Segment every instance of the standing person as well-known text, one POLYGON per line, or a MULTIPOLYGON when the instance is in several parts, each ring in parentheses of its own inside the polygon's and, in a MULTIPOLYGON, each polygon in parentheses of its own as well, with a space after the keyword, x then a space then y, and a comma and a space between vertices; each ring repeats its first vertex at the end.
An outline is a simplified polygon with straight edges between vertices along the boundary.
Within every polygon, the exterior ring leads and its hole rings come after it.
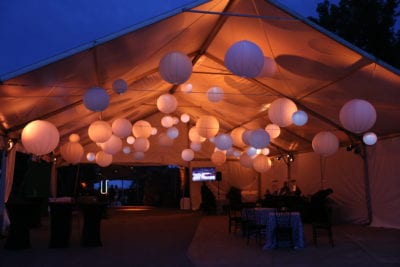
POLYGON ((290 189, 288 183, 288 181, 286 181, 283 183, 283 187, 280 189, 279 194, 279 195, 284 196, 286 196, 290 194, 290 189))

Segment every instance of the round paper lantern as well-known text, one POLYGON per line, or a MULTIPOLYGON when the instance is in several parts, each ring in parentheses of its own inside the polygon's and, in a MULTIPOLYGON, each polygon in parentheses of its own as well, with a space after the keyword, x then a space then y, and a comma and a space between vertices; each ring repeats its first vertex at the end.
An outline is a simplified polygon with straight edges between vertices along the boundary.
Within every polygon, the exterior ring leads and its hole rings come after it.
POLYGON ((219 87, 217 87, 215 86, 208 89, 207 94, 208 100, 211 102, 218 102, 222 100, 224 96, 224 94, 223 90, 219 87))
POLYGON ((124 154, 128 154, 131 153, 131 148, 128 146, 124 146, 122 150, 124 154))
POLYGON ((150 147, 150 143, 148 139, 147 138, 139 137, 137 139, 136 137, 135 144, 134 142, 133 146, 135 150, 135 151, 140 152, 146 152, 150 147))
POLYGON ((118 118, 114 120, 111 127, 112 127, 112 130, 115 135, 121 138, 125 138, 128 137, 131 133, 132 129, 132 125, 130 121, 124 118, 118 118))
POLYGON ((153 136, 157 134, 158 132, 157 128, 153 127, 152 126, 151 135, 153 136))
POLYGON ((193 142, 191 142, 190 147, 192 150, 197 152, 201 150, 202 146, 201 143, 193 142))
POLYGON ((109 96, 106 91, 105 89, 98 87, 91 87, 86 91, 84 95, 83 102, 86 108, 92 111, 102 111, 106 109, 108 107, 109 103, 109 96))
POLYGON ((371 132, 368 132, 363 135, 363 142, 367 145, 374 145, 377 141, 377 137, 375 133, 371 132))
POLYGON ((264 61, 264 56, 262 50, 255 44, 251 42, 246 40, 242 40, 232 45, 227 51, 225 55, 224 62, 225 66, 234 74, 240 76, 248 78, 254 78, 258 76, 263 69, 264 61))
POLYGON ((136 151, 135 153, 134 151, 134 156, 133 156, 135 160, 142 160, 146 157, 145 156, 144 152, 142 152, 136 151))
POLYGON ((162 117, 161 121, 161 125, 166 128, 172 127, 174 123, 173 118, 171 116, 167 115, 163 117, 162 117))
POLYGON ((270 139, 269 135, 265 130, 261 129, 255 129, 257 130, 253 130, 250 135, 250 144, 252 147, 260 149, 263 148, 267 147, 269 145, 270 139))
POLYGON ((308 116, 306 112, 302 110, 297 110, 297 111, 293 113, 292 118, 292 122, 297 126, 302 126, 306 124, 308 120, 308 116))
POLYGON ((243 167, 250 168, 252 167, 252 160, 251 156, 250 156, 246 153, 242 153, 240 156, 240 160, 239 158, 240 163, 243 167))
POLYGON ((171 94, 167 93, 168 94, 164 94, 158 97, 157 102, 157 107, 160 112, 167 114, 174 112, 176 110, 178 102, 177 101, 175 97, 171 94))
POLYGON ((190 77, 192 73, 192 63, 188 57, 184 54, 180 52, 175 52, 175 51, 166 54, 161 60, 159 64, 159 71, 162 78, 167 82, 174 84, 181 84, 187 81, 190 77))
POLYGON ((177 117, 173 117, 173 125, 177 125, 179 123, 180 119, 177 117))
POLYGON ((214 151, 212 155, 211 156, 211 160, 214 164, 218 166, 224 164, 226 160, 226 154, 224 152, 220 151, 214 151))
POLYGON ((151 124, 148 122, 144 120, 139 120, 133 124, 132 131, 133 135, 138 138, 139 137, 143 138, 147 138, 151 136, 152 128, 151 124))
POLYGON ((127 90, 128 86, 125 80, 122 79, 118 79, 113 82, 112 87, 113 91, 118 94, 122 94, 123 93, 127 90))
POLYGON ((249 155, 251 157, 255 156, 257 153, 257 149, 253 147, 251 147, 251 146, 247 148, 246 151, 247 155, 249 155))
POLYGON ((181 91, 186 94, 188 94, 192 92, 193 86, 191 83, 184 83, 186 84, 182 84, 181 87, 181 91))
POLYGON ((271 77, 275 75, 277 68, 277 66, 274 60, 268 57, 265 57, 264 55, 264 62, 263 67, 259 75, 257 76, 262 77, 271 77))
POLYGON ((269 119, 270 119, 272 123, 276 124, 281 127, 285 127, 290 125, 291 123, 292 125, 292 117, 293 113, 297 111, 297 107, 295 103, 291 100, 287 98, 278 98, 272 102, 269 108, 268 113, 269 119))
POLYGON ((268 148, 263 148, 261 151, 262 154, 267 156, 268 154, 269 156, 270 150, 269 148, 268 148))
POLYGON ((193 150, 189 149, 184 149, 181 154, 182 159, 185 161, 190 161, 194 159, 194 154, 193 150))
POLYGON ((242 135, 242 140, 244 144, 250 146, 250 139, 252 131, 253 130, 245 130, 242 135))
POLYGON ((135 141, 135 137, 132 136, 128 136, 126 140, 127 143, 132 145, 135 141))
POLYGON ((314 137, 312 141, 312 147, 314 151, 318 154, 322 156, 329 156, 333 154, 338 150, 339 146, 339 141, 336 135, 331 132, 327 131, 322 131, 324 132, 320 132, 316 135, 314 137))
POLYGON ((244 147, 246 144, 243 142, 242 137, 243 133, 247 130, 246 129, 242 127, 238 127, 238 128, 233 129, 231 133, 232 141, 233 139, 233 144, 238 147, 244 147))
POLYGON ((182 114, 180 118, 181 122, 186 123, 190 121, 190 116, 188 114, 184 113, 185 114, 182 114))
POLYGON ((67 143, 66 143, 60 147, 60 153, 63 159, 67 162, 72 164, 76 164, 80 162, 84 153, 84 150, 81 144, 77 142, 69 142, 67 143))
POLYGON ((167 136, 172 139, 176 139, 179 135, 179 130, 175 127, 170 127, 172 128, 168 128, 167 132, 167 136))
POLYGON ((51 123, 47 121, 41 120, 36 120, 29 123, 24 127, 22 131, 21 136, 22 143, 27 152, 37 155, 44 155, 49 153, 53 151, 57 146, 59 142, 60 137, 58 129, 51 123))
POLYGON ((229 150, 232 146, 233 142, 232 137, 228 134, 218 134, 215 138, 215 142, 214 142, 217 148, 221 150, 229 150))
POLYGON ((113 156, 103 151, 98 151, 95 158, 97 164, 102 167, 106 167, 112 164, 113 156))
POLYGON ((104 121, 99 120, 90 124, 88 131, 89 138, 94 142, 97 143, 103 143, 105 142, 111 137, 112 133, 112 129, 111 127, 108 123, 104 121))
POLYGON ((80 137, 79 135, 74 133, 75 134, 71 134, 69 137, 69 141, 72 142, 78 142, 80 141, 80 137))
POLYGON ((358 99, 354 99, 349 101, 341 108, 340 113, 340 121, 343 127, 348 130, 354 133, 361 133, 366 131, 370 129, 374 124, 376 120, 376 112, 374 107, 368 102, 364 100, 358 99))
POLYGON ((190 128, 189 133, 188 133, 190 141, 198 143, 204 142, 207 139, 203 137, 202 137, 199 135, 197 127, 193 126, 195 127, 190 128))
POLYGON ((169 147, 173 146, 174 142, 174 140, 168 137, 166 133, 161 133, 158 137, 158 142, 160 146, 169 147))
POLYGON ((218 133, 219 129, 219 123, 217 119, 213 116, 209 115, 202 115, 204 116, 200 116, 196 123, 196 127, 199 135, 205 138, 209 138, 214 136, 218 133))
POLYGON ((269 124, 265 127, 265 131, 268 132, 269 135, 271 139, 275 139, 276 138, 280 135, 281 131, 280 127, 276 124, 269 124))
POLYGON ((252 165, 255 171, 262 173, 269 171, 267 170, 270 170, 272 164, 271 160, 267 157, 263 155, 257 155, 253 160, 252 165))
POLYGON ((108 154, 113 155, 114 155, 122 149, 122 142, 120 138, 114 135, 110 135, 112 136, 105 142, 101 144, 101 146, 102 150, 108 154))
POLYGON ((91 162, 95 160, 96 156, 95 153, 91 152, 87 153, 86 157, 88 161, 92 161, 91 162))

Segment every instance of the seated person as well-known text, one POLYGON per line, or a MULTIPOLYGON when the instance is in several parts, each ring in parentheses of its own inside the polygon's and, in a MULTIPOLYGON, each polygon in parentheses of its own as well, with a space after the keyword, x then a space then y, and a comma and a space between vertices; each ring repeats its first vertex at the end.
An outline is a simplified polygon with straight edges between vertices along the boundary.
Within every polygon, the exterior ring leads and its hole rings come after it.
POLYGON ((290 195, 290 191, 291 192, 287 181, 285 181, 282 188, 280 189, 279 194, 281 196, 285 196, 290 195))

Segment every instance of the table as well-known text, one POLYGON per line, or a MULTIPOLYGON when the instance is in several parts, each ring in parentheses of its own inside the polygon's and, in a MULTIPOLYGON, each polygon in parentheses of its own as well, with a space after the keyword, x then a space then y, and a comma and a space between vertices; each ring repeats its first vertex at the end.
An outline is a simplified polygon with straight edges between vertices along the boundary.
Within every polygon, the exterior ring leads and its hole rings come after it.
POLYGON ((71 233, 72 215, 72 211, 74 204, 72 203, 62 203, 50 202, 49 204, 50 208, 51 230, 49 246, 51 248, 59 248, 68 247, 71 233))
POLYGON ((83 213, 84 223, 82 233, 81 246, 102 246, 100 226, 101 226, 101 220, 103 216, 106 209, 107 204, 103 203, 80 203, 79 206, 83 213))

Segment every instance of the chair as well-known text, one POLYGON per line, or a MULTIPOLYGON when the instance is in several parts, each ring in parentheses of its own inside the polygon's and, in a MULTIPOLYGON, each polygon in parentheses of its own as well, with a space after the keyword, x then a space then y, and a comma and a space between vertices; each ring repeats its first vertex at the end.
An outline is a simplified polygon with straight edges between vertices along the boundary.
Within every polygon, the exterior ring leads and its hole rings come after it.
POLYGON ((245 220, 243 223, 243 230, 246 237, 246 243, 249 244, 251 237, 255 238, 257 244, 261 244, 262 237, 265 236, 266 225, 261 223, 257 222, 257 220, 255 212, 255 208, 245 208, 245 220))
POLYGON ((334 248, 334 243, 333 239, 331 214, 332 214, 331 208, 327 207, 322 208, 324 209, 318 210, 312 210, 311 213, 311 221, 314 245, 317 246, 317 243, 318 235, 323 231, 327 232, 330 245, 334 248))
POLYGON ((276 209, 275 215, 276 225, 274 230, 275 236, 276 246, 279 247, 294 247, 293 235, 293 231, 291 223, 291 213, 289 209, 285 207, 281 207, 276 209))
POLYGON ((234 234, 237 230, 242 228, 242 224, 241 209, 238 207, 233 207, 230 205, 227 206, 228 222, 228 232, 231 233, 233 229, 234 234))

